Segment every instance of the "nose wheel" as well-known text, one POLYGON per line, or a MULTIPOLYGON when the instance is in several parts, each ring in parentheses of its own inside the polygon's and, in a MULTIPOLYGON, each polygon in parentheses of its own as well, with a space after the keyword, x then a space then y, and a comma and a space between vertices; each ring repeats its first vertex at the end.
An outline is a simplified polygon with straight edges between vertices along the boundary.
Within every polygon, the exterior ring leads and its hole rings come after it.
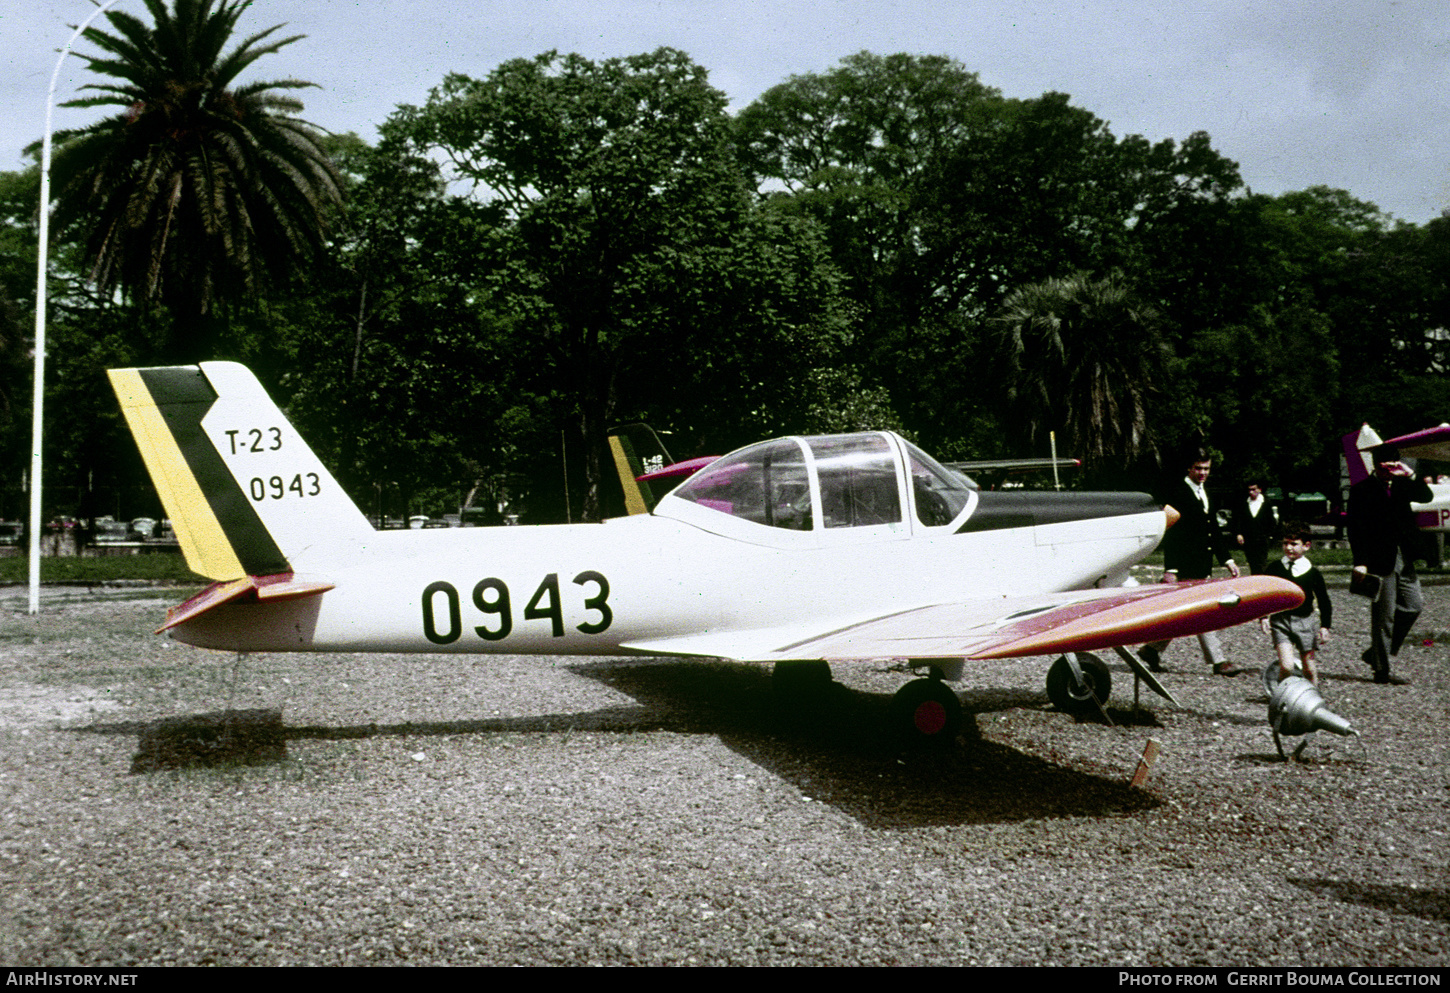
POLYGON ((1046 692, 1051 702, 1059 709, 1074 715, 1085 715, 1102 711, 1111 691, 1111 676, 1106 664, 1094 655, 1087 653, 1075 653, 1076 671, 1068 656, 1061 656, 1049 668, 1046 681, 1046 692))
POLYGON ((941 680, 932 678, 920 678, 907 683, 894 695, 892 703, 893 723, 906 741, 916 744, 950 743, 961 728, 962 715, 960 701, 954 692, 941 680))

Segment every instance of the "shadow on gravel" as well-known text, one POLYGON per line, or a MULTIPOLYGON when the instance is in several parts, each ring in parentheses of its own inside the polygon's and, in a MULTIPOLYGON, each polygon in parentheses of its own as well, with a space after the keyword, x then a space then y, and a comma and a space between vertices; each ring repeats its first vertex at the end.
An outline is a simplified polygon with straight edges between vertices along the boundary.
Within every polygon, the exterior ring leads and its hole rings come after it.
POLYGON ((1422 889, 1399 885, 1381 885, 1319 879, 1290 878, 1286 880, 1293 885, 1315 894, 1396 913, 1411 915, 1430 920, 1450 922, 1450 891, 1443 889, 1422 889))
POLYGON ((345 740, 378 737, 417 737, 509 733, 553 733, 569 731, 632 732, 660 730, 691 731, 682 721, 656 714, 643 705, 572 714, 538 715, 524 717, 341 726, 310 725, 288 726, 281 723, 281 711, 224 711, 167 718, 148 722, 119 722, 67 728, 72 732, 106 735, 137 735, 139 744, 130 769, 134 773, 231 765, 261 765, 285 761, 287 740, 345 740))
MULTIPOLYGON (((776 703, 769 667, 705 661, 625 662, 611 660, 570 665, 570 670, 635 698, 640 703, 585 712, 488 719, 338 726, 285 726, 279 711, 227 711, 144 722, 119 722, 74 728, 75 733, 138 735, 140 744, 132 772, 229 764, 263 764, 285 760, 288 740, 579 731, 634 733, 657 731, 713 735, 742 756, 786 780, 815 801, 828 803, 871 827, 900 827, 1001 822, 1060 817, 1124 815, 1155 808, 1161 801, 1120 781, 1080 772, 981 738, 975 719, 978 715, 1020 708, 1044 709, 1042 695, 1005 689, 963 693, 963 731, 953 743, 928 749, 904 748, 892 730, 891 695, 860 692, 834 682, 811 705, 786 708, 776 703)), ((1131 725, 1134 712, 1112 708, 1113 719, 1131 725)))
POLYGON ((1015 708, 1045 706, 1041 695, 1015 691, 980 691, 963 694, 964 728, 956 743, 929 749, 904 749, 891 729, 891 695, 860 692, 836 683, 808 706, 783 707, 775 701, 769 667, 721 663, 658 663, 645 666, 599 662, 571 667, 574 671, 634 697, 656 714, 679 715, 679 730, 715 735, 729 748, 794 785, 813 800, 828 803, 871 827, 909 827, 1135 813, 1160 805, 1156 798, 1128 785, 1066 768, 981 738, 975 720, 976 715, 1015 708))
POLYGON ((276 709, 231 710, 168 718, 148 723, 138 730, 138 751, 132 758, 131 773, 143 773, 167 769, 237 765, 261 765, 285 761, 287 732, 283 724, 281 711, 276 709))
MULTIPOLYGON (((1049 708, 1044 694, 1027 692, 1022 690, 1003 690, 989 689, 958 692, 965 713, 980 714, 1019 708, 1041 709, 1049 708)), ((1119 707, 1109 704, 1106 709, 1112 725, 1119 727, 1138 727, 1161 728, 1165 726, 1147 703, 1135 709, 1119 707)), ((1107 726, 1100 713, 1093 711, 1080 714, 1061 714, 1062 718, 1080 724, 1107 726)))

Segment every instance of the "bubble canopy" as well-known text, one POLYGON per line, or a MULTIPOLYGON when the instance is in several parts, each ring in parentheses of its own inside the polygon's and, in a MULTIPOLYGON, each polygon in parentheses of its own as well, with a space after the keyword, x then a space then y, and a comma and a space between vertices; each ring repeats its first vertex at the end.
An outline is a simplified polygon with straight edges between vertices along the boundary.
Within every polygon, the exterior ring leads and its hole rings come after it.
POLYGON ((972 493, 965 481, 910 443, 889 431, 847 434, 783 438, 751 445, 711 463, 669 494, 658 509, 668 514, 668 501, 681 501, 766 528, 800 531, 819 531, 853 528, 904 529, 910 521, 921 527, 948 527, 968 506, 972 493))

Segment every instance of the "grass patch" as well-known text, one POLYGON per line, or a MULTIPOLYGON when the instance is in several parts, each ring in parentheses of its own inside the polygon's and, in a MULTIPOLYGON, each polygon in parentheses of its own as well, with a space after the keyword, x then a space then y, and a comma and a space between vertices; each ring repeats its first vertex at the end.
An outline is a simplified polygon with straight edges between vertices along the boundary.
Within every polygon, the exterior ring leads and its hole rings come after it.
MULTIPOLYGON (((1329 548, 1319 544, 1312 544, 1307 554, 1316 567, 1339 567, 1350 568, 1352 564, 1352 552, 1347 548, 1329 548)), ((1282 551, 1276 545, 1269 549, 1268 562, 1273 562, 1282 556, 1282 551)))
MULTIPOLYGON (((131 580, 204 586, 207 580, 188 569, 180 552, 153 552, 148 554, 89 557, 42 557, 40 561, 41 583, 100 583, 131 580)), ((0 557, 0 583, 29 583, 28 557, 24 555, 0 557)))

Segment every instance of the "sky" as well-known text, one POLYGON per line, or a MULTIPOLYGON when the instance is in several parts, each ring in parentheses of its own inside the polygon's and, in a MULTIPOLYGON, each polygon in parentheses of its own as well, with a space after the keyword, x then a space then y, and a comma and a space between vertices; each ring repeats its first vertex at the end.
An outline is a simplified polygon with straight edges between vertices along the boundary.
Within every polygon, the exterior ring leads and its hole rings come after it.
MULTIPOLYGON (((1318 185, 1341 188, 1401 220, 1422 224, 1450 208, 1450 4, 1442 0, 1031 0, 325 0, 254 0, 238 26, 246 34, 285 22, 285 33, 308 36, 256 64, 246 80, 305 79, 322 87, 303 91, 304 118, 322 127, 375 140, 375 128, 400 104, 420 104, 449 71, 482 77, 504 61, 554 49, 600 59, 674 47, 689 53, 737 110, 791 75, 824 72, 850 53, 949 55, 1008 97, 1031 98, 1055 90, 1108 123, 1113 135, 1180 140, 1206 130, 1216 151, 1235 161, 1251 191, 1273 195, 1318 185)), ((0 10, 0 120, 0 171, 25 168, 21 149, 44 134, 47 93, 59 51, 94 8, 87 0, 10 0, 0 10)), ((58 78, 57 103, 73 98, 88 78, 81 60, 68 57, 58 78)), ((56 128, 88 124, 100 111, 56 109, 56 128)), ((117 7, 144 16, 144 0, 121 0, 117 7)))

